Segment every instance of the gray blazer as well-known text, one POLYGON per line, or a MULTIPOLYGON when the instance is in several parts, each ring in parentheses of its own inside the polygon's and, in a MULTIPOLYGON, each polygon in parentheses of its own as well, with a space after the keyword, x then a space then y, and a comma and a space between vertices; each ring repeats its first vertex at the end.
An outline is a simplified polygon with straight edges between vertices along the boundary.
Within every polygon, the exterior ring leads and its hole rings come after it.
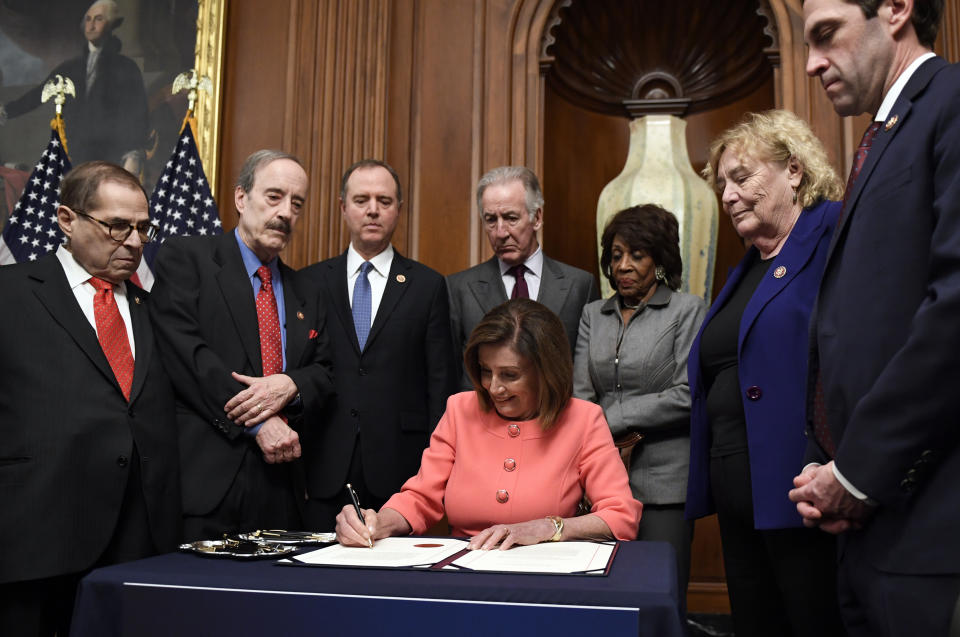
POLYGON ((685 501, 689 456, 690 398, 687 378, 687 356, 705 314, 705 303, 700 297, 676 292, 661 285, 646 305, 632 316, 625 329, 616 297, 591 303, 583 309, 574 364, 574 396, 597 403, 602 407, 614 438, 632 429, 644 433, 645 440, 633 448, 629 478, 634 497, 645 503, 658 504, 677 504, 685 501), (617 343, 621 343, 617 365, 617 343))
MULTIPOLYGON (((507 300, 497 258, 493 257, 487 261, 447 277, 447 282, 450 298, 451 330, 454 342, 454 350, 462 367, 462 353, 472 331, 486 313, 507 300)), ((581 312, 585 304, 599 298, 599 292, 594 277, 587 272, 552 259, 544 255, 542 276, 537 301, 547 307, 559 316, 567 333, 572 354, 576 345, 581 312)), ((466 372, 460 374, 462 389, 471 389, 472 386, 466 372)))

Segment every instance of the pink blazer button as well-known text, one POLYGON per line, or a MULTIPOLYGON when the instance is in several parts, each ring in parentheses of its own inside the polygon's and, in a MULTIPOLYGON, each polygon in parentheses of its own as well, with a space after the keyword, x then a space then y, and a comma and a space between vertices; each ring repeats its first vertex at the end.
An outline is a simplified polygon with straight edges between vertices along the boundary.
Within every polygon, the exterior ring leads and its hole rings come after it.
POLYGON ((516 437, 520 435, 520 426, 515 423, 511 423, 507 428, 509 436, 516 437))
POLYGON ((496 496, 496 500, 500 503, 506 503, 509 499, 509 494, 507 490, 503 489, 497 491, 496 496))
POLYGON ((516 461, 512 458, 508 458, 504 460, 503 466, 506 471, 510 472, 515 470, 516 466, 516 461))

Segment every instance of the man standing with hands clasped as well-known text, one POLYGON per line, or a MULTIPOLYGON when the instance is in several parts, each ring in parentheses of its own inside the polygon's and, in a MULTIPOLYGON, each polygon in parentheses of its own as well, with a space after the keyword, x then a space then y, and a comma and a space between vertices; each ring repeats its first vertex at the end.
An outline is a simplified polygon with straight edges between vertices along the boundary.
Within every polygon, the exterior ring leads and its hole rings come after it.
POLYGON ((306 427, 319 426, 319 412, 332 390, 324 317, 316 292, 279 259, 302 212, 307 192, 307 176, 298 159, 282 151, 260 150, 246 159, 235 190, 235 204, 239 219, 235 231, 217 236, 176 237, 165 241, 156 259, 152 310, 163 358, 177 391, 184 506, 184 533, 187 540, 219 538, 222 534, 266 528, 301 529, 302 480, 290 466, 301 455, 300 434, 306 427))
POLYGON ((960 382, 960 112, 960 68, 932 54, 944 0, 804 0, 804 30, 809 49, 807 72, 819 78, 839 115, 874 114, 873 121, 856 151, 838 227, 827 259, 811 330, 809 380, 810 460, 790 494, 806 524, 841 535, 838 570, 841 612, 850 635, 945 635, 960 586, 960 407, 956 397, 960 382))

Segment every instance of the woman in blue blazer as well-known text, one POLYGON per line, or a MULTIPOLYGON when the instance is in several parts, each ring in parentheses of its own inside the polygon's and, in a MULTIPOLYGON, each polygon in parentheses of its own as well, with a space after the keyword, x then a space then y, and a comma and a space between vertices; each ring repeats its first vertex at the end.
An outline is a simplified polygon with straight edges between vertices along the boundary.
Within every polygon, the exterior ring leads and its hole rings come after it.
POLYGON ((739 234, 750 246, 708 312, 688 358, 688 375, 691 393, 691 442, 686 514, 691 519, 717 512, 734 626, 737 637, 776 635, 843 635, 836 600, 834 538, 806 527, 787 496, 805 454, 806 367, 808 356, 808 323, 832 232, 840 211, 841 186, 822 146, 804 122, 791 112, 779 110, 751 115, 714 141, 704 175, 721 195, 723 208, 739 234))

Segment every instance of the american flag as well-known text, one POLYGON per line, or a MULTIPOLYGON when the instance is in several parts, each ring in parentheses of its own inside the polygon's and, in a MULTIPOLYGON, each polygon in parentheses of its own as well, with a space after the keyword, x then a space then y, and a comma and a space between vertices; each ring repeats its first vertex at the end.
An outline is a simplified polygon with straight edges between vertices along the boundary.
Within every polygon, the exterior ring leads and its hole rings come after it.
POLYGON ((218 210, 210 190, 197 149, 191 126, 187 124, 182 132, 173 153, 167 163, 164 171, 158 181, 150 201, 151 221, 158 229, 157 238, 145 247, 144 258, 148 265, 152 263, 160 244, 168 237, 182 235, 198 235, 219 234, 222 230, 218 210))
POLYGON ((0 238, 0 266, 18 262, 33 261, 54 250, 63 242, 63 235, 57 222, 57 209, 59 205, 59 187, 64 174, 72 168, 58 133, 55 129, 51 132, 51 139, 30 177, 19 200, 15 205, 0 238))

